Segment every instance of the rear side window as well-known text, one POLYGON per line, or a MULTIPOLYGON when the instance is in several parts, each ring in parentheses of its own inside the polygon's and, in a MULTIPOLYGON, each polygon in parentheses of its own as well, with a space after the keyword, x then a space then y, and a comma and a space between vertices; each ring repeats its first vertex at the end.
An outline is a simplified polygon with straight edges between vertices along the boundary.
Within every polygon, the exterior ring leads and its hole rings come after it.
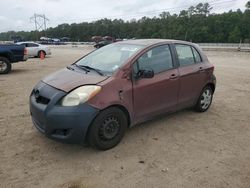
POLYGON ((29 43, 28 43, 27 47, 38 47, 38 45, 37 44, 29 43))
POLYGON ((185 66, 195 64, 195 60, 191 47, 187 45, 177 44, 175 45, 179 61, 180 65, 181 66, 185 66))
POLYGON ((173 65, 171 53, 169 46, 170 45, 161 45, 163 46, 159 46, 152 49, 147 52, 140 57, 134 67, 135 72, 137 72, 139 68, 139 70, 153 70, 155 74, 168 70, 174 67, 173 66, 173 65))
POLYGON ((28 44, 26 43, 22 43, 19 45, 22 45, 26 47, 28 47, 28 44))

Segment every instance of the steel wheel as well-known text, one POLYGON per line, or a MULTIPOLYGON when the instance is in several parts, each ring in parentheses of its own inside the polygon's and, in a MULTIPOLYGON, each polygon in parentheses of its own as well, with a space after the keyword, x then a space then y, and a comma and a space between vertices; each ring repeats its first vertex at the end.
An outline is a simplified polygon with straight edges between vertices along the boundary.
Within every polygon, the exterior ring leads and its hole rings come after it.
POLYGON ((110 149, 114 147, 120 142, 124 135, 127 127, 128 125, 128 121, 126 116, 124 112, 120 109, 116 107, 110 107, 100 112, 99 114, 92 123, 92 124, 89 129, 87 137, 88 141, 89 144, 94 147, 101 150, 105 150, 110 149))
POLYGON ((11 68, 12 67, 10 62, 7 58, 3 57, 0 57, 0 74, 6 74, 10 72, 11 68))
POLYGON ((106 118, 101 126, 99 130, 99 134, 100 138, 104 141, 111 140, 116 136, 117 136, 118 133, 120 128, 120 124, 117 118, 117 117, 112 116, 107 118, 106 118))
POLYGON ((7 67, 8 67, 6 62, 1 60, 0 61, 0 72, 2 72, 6 71, 7 67))

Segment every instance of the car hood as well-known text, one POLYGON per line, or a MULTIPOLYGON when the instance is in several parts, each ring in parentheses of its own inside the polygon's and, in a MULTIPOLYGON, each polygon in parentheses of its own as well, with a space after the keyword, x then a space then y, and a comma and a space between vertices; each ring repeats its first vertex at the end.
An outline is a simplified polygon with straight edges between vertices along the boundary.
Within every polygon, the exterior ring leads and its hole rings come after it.
POLYGON ((85 72, 79 71, 81 72, 75 71, 73 71, 66 68, 63 69, 52 74, 46 77, 42 80, 43 82, 55 88, 68 92, 80 86, 93 84, 94 85, 99 83, 107 79, 109 77, 105 76, 97 75, 97 74, 89 72, 90 73, 85 74, 85 72))

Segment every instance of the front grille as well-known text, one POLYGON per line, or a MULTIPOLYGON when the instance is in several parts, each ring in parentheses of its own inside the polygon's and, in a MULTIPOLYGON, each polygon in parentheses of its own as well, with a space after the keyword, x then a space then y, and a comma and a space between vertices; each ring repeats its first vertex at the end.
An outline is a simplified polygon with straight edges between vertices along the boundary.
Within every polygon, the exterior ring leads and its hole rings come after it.
POLYGON ((51 100, 47 98, 42 96, 40 96, 36 98, 36 102, 39 103, 47 105, 50 101, 51 100))
POLYGON ((47 105, 50 101, 51 100, 39 94, 38 95, 35 93, 38 91, 34 89, 32 92, 32 94, 35 98, 36 102, 42 104, 47 105))

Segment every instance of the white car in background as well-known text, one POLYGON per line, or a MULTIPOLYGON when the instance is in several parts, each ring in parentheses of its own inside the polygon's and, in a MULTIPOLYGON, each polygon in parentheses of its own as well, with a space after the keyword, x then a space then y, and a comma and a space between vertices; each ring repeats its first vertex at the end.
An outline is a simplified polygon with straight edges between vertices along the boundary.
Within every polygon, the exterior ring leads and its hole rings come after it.
POLYGON ((19 45, 24 45, 26 47, 27 51, 27 55, 30 57, 38 57, 40 58, 43 52, 45 56, 47 55, 51 55, 51 51, 49 47, 45 45, 42 45, 38 43, 32 42, 17 42, 19 43, 15 43, 19 45))

